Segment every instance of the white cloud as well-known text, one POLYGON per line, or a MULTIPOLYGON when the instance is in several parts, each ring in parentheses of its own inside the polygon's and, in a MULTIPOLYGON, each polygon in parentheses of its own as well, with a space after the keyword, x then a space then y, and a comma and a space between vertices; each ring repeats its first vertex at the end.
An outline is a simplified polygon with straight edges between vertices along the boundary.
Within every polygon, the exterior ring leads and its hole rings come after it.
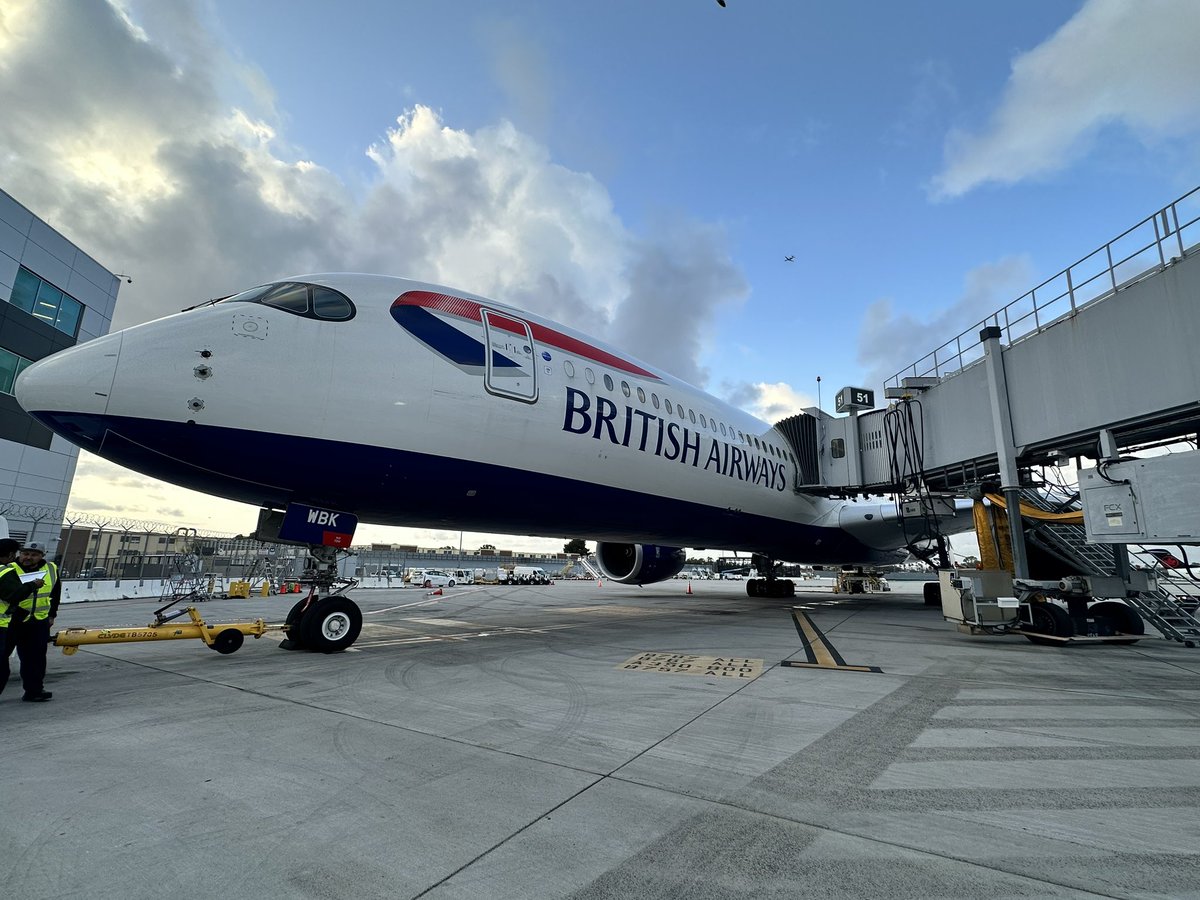
MULTIPOLYGON (((891 376, 930 354, 944 337, 968 330, 973 340, 976 324, 1022 294, 1033 281, 1031 264, 1026 257, 1007 257, 996 262, 979 266, 967 273, 962 295, 951 305, 925 321, 918 320, 908 313, 895 313, 890 299, 883 298, 871 304, 864 317, 858 339, 858 360, 868 371, 867 385, 878 388, 891 376)), ((938 358, 942 363, 951 356, 952 350, 939 351, 938 358)))
POLYGON ((1200 134, 1200 54, 1195 51, 1200 29, 1200 5, 1192 0, 1090 0, 1046 42, 1013 60, 1011 75, 999 106, 979 133, 955 130, 947 137, 944 169, 932 180, 931 191, 936 198, 954 198, 986 183, 1011 184, 1057 172, 1086 155, 1104 129, 1120 125, 1147 144, 1200 134))
MULTIPOLYGON (((119 328, 288 274, 317 271, 373 271, 418 277, 486 295, 553 317, 604 339, 631 338, 630 352, 701 385, 708 375, 697 363, 717 305, 742 301, 747 291, 718 228, 682 218, 658 222, 649 237, 632 233, 617 216, 606 188, 590 175, 555 164, 544 146, 504 121, 472 132, 454 128, 429 107, 414 104, 373 146, 363 149, 376 168, 365 184, 350 183, 287 144, 286 125, 265 75, 219 47, 195 3, 80 0, 71 4, 9 1, 0 7, 0 148, 5 189, 108 267, 134 275, 133 285, 123 285, 114 325, 119 328)), ((221 530, 197 497, 171 488, 129 513, 146 517, 156 509, 195 510, 193 524, 221 530)), ((113 496, 113 472, 81 466, 74 496, 100 506, 113 496)))
POLYGON ((810 394, 799 391, 786 382, 769 383, 764 382, 725 385, 725 394, 728 402, 769 423, 775 423, 783 419, 801 412, 805 409, 817 406, 815 398, 810 394))

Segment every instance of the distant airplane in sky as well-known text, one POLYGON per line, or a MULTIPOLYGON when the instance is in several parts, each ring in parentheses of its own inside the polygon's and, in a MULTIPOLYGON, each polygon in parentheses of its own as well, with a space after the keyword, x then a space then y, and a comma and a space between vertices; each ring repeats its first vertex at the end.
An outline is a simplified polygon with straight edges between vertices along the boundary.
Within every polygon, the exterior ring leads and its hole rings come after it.
MULTIPOLYGON (((791 596, 793 584, 774 577, 774 561, 869 564, 900 562, 912 543, 925 539, 891 502, 832 500, 802 491, 798 452, 784 432, 668 374, 564 325, 473 294, 401 278, 358 274, 320 274, 281 280, 81 344, 30 365, 17 380, 15 394, 28 413, 62 436, 97 455, 159 479, 285 514, 306 544, 348 547, 357 520, 388 525, 582 538, 598 541, 597 561, 608 579, 649 584, 680 572, 687 547, 751 551, 764 578, 749 582, 750 595, 791 596)), ((942 526, 945 533, 971 528, 970 505, 942 526)))
POLYGON ((791 262, 795 259, 794 255, 789 255, 785 256, 785 262, 791 262))

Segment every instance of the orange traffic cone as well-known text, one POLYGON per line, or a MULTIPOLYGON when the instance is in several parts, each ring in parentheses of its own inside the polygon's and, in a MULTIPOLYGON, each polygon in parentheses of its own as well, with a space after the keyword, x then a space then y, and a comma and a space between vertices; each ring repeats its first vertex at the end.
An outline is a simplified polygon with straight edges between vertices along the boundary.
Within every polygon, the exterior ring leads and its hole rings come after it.
POLYGON ((690 580, 689 581, 687 587, 686 594, 688 595, 692 595, 693 593, 692 586, 690 580))
POLYGON ((602 588, 603 584, 601 579, 597 579, 597 586, 602 588))
POLYGON ((443 593, 442 589, 438 588, 438 589, 432 592, 430 596, 441 596, 444 594, 443 593))

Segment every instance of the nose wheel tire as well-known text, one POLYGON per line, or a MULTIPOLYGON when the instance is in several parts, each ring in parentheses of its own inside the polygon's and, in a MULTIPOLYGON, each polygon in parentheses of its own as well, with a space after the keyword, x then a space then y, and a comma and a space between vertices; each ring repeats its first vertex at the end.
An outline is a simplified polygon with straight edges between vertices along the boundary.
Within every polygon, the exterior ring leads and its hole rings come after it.
POLYGON ((304 650, 307 646, 303 637, 303 617, 309 600, 306 596, 293 605, 285 621, 286 629, 286 638, 280 643, 281 649, 294 650, 304 650))
POLYGON ((362 615, 357 605, 347 598, 340 596, 331 596, 318 601, 305 613, 301 623, 301 636, 304 644, 310 649, 326 653, 338 652, 351 646, 359 635, 362 625, 362 615))

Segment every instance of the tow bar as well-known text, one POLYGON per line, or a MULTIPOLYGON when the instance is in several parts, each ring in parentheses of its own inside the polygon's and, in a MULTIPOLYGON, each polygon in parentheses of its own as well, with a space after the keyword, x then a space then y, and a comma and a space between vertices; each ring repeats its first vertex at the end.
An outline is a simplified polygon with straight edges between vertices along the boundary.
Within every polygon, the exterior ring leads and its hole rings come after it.
POLYGON ((230 654, 242 647, 246 634, 258 638, 270 630, 284 630, 284 624, 270 625, 260 618, 256 621, 207 625, 192 605, 163 614, 174 602, 155 611, 155 620, 147 626, 93 629, 83 628, 68 628, 53 635, 51 645, 63 648, 64 655, 72 655, 83 645, 174 640, 198 638, 217 653, 230 654), (173 621, 185 615, 191 619, 190 623, 177 623, 173 621))

